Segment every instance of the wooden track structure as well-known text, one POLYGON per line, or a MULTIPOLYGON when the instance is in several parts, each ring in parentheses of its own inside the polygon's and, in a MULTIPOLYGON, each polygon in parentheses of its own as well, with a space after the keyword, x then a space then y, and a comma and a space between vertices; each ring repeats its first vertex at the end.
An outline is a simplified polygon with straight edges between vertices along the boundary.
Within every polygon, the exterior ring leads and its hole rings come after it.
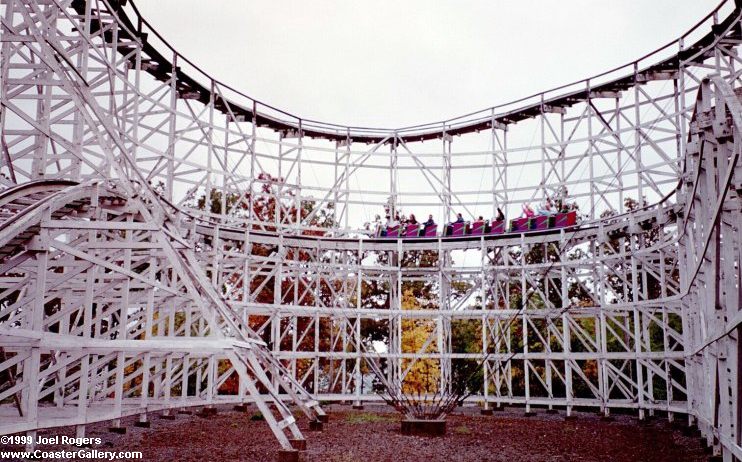
POLYGON ((256 403, 285 451, 303 439, 289 405, 317 422, 326 418, 318 401, 376 401, 369 365, 376 365, 389 383, 401 385, 416 364, 435 364, 440 390, 450 388, 460 364, 484 360, 482 389, 465 400, 488 408, 504 405, 558 409, 593 408, 606 415, 615 410, 687 419, 725 461, 742 460, 741 228, 742 70, 742 8, 726 0, 681 38, 627 65, 569 85, 450 120, 394 129, 352 127, 303 119, 256 100, 209 76, 166 43, 130 2, 107 0, 1 0, 0 88, 0 294, 0 435, 75 424, 81 437, 87 424, 135 415, 141 423, 193 407, 256 403), (492 216, 499 206, 512 216, 526 201, 567 192, 585 215, 579 226, 545 231, 456 238, 376 239, 358 225, 380 210, 434 212, 441 223, 458 213, 492 216), (428 284, 436 299, 417 310, 403 306, 405 291, 417 284, 428 284), (410 320, 432 326, 422 348, 404 347, 405 326, 410 320), (475 323, 480 344, 474 351, 456 349, 461 325, 475 323), (383 349, 365 339, 364 331, 373 326, 384 331, 383 349), (409 264, 422 252, 435 256, 431 265, 409 264), (270 215, 256 207, 255 197, 270 198, 270 215), (628 198, 639 200, 639 207, 626 207, 628 198), (211 207, 196 207, 199 196, 211 207))

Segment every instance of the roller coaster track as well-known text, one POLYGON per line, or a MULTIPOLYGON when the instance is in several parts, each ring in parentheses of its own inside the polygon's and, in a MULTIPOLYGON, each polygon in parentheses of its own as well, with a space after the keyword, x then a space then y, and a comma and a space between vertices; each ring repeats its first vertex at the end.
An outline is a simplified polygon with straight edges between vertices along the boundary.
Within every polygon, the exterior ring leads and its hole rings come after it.
MULTIPOLYGON (((6 366, 17 361, 18 355, 8 359, 6 348, 14 349, 18 343, 56 352, 37 364, 42 376, 42 384, 52 377, 63 385, 68 381, 57 374, 59 367, 70 367, 69 357, 65 363, 63 351, 81 348, 110 351, 119 348, 133 348, 142 351, 164 351, 170 353, 180 350, 201 352, 210 350, 225 354, 250 390, 257 405, 285 448, 292 449, 290 439, 299 440, 303 438, 290 412, 275 387, 280 386, 312 420, 321 419, 325 414, 314 400, 297 384, 280 363, 261 350, 266 346, 254 335, 250 339, 246 332, 241 341, 229 340, 214 332, 215 340, 187 339, 119 341, 114 333, 109 339, 87 338, 83 330, 83 336, 50 333, 40 333, 24 312, 23 295, 19 294, 1 311, 7 325, 17 325, 11 329, 0 327, 2 333, 11 343, 2 345, 2 371, 7 375, 9 387, 0 387, 0 397, 15 395, 20 421, 4 415, 1 431, 7 433, 50 427, 78 422, 83 424, 102 420, 117 419, 140 410, 138 406, 126 411, 121 405, 111 413, 105 411, 82 420, 60 421, 59 416, 44 419, 36 408, 31 416, 34 420, 26 422, 19 394, 24 384, 19 384, 13 371, 6 366), (269 406, 260 396, 256 383, 267 391, 273 407, 269 406), (278 382, 272 382, 264 370, 276 378, 278 382)), ((94 183, 78 184, 72 181, 42 180, 16 186, 0 193, 0 202, 7 217, 0 225, 0 238, 5 260, 2 265, 3 273, 22 271, 18 267, 40 250, 37 242, 42 229, 97 229, 88 212, 97 207, 109 207, 125 210, 127 201, 113 190, 102 190, 94 183)), ((56 246, 62 251, 54 257, 61 260, 65 253, 73 252, 71 256, 85 260, 85 252, 76 251, 59 242, 56 246)), ((97 265, 103 269, 116 270, 116 266, 94 257, 88 257, 90 264, 82 269, 88 270, 97 265)), ((47 290, 54 292, 70 280, 46 284, 47 290)), ((44 321, 43 330, 52 329, 56 321, 52 315, 44 321)), ((141 225, 130 229, 156 231, 151 227, 141 225)), ((113 230, 117 227, 112 221, 106 229, 113 230)), ((63 388, 56 394, 65 394, 63 388)), ((197 404, 179 403, 180 406, 197 404)), ((106 380, 104 375, 97 380, 106 380)))
MULTIPOLYGON (((158 80, 166 81, 175 70, 179 76, 178 93, 206 104, 215 99, 215 106, 222 114, 254 121, 257 125, 288 133, 303 132, 307 137, 343 141, 349 140, 371 144, 395 141, 387 135, 376 134, 394 132, 399 142, 422 141, 441 138, 446 135, 455 136, 491 129, 495 125, 507 125, 538 116, 546 105, 551 108, 566 108, 589 100, 597 95, 614 94, 656 79, 671 79, 677 72, 679 63, 702 63, 713 55, 713 46, 720 40, 728 39, 733 40, 742 39, 742 31, 738 26, 742 10, 739 5, 723 20, 713 26, 712 30, 691 44, 683 44, 683 40, 694 32, 707 20, 718 14, 723 2, 681 37, 643 56, 635 61, 580 81, 564 85, 501 105, 442 121, 413 126, 390 129, 344 126, 339 124, 318 122, 291 114, 251 98, 209 76, 195 64, 179 53, 142 17, 134 2, 131 2, 135 17, 126 16, 120 3, 115 1, 110 4, 124 23, 127 32, 120 35, 119 39, 141 42, 146 63, 145 70, 158 80), (213 94, 211 88, 199 83, 205 79, 220 84, 253 102, 252 106, 241 105, 226 98, 221 94, 213 94), (165 55, 165 50, 158 50, 148 40, 148 34, 154 35, 177 60, 189 64, 199 73, 198 77, 186 74, 165 55), (662 53, 675 48, 679 49, 675 53, 650 65, 637 66, 657 59, 662 53), (260 107, 270 110, 273 114, 259 112, 260 107), (586 88, 568 91, 578 85, 586 88), (621 72, 627 74, 611 78, 621 72)), ((77 0, 71 3, 79 15, 85 15, 85 1, 77 0)), ((101 24, 92 21, 91 32, 101 28, 101 24)))
POLYGON ((303 436, 288 406, 295 404, 318 428, 326 418, 318 401, 376 401, 363 360, 386 387, 402 391, 416 364, 433 365, 438 372, 435 393, 450 391, 463 363, 481 361, 484 386, 465 398, 465 405, 563 408, 569 416, 576 407, 592 407, 607 416, 614 409, 633 410, 642 419, 660 413, 687 418, 725 460, 742 460, 741 351, 741 165, 742 10, 739 2, 725 1, 681 38, 631 63, 575 83, 453 119, 396 129, 352 127, 303 119, 256 100, 212 78, 169 45, 129 2, 117 1, 2 1, 1 120, 3 189, 0 193, 0 424, 1 434, 75 425, 81 437, 88 423, 111 420, 117 430, 128 415, 147 425, 157 413, 172 419, 176 411, 203 405, 206 415, 218 404, 257 405, 284 451, 302 445, 303 436), (355 176, 377 183, 380 168, 390 174, 389 201, 372 205, 423 207, 436 201, 448 216, 454 207, 481 214, 479 192, 495 207, 518 209, 533 194, 570 190, 572 198, 589 202, 585 219, 576 227, 490 236, 380 239, 350 228, 352 206, 366 206, 364 185, 351 186, 355 176), (491 187, 478 189, 476 200, 462 199, 473 187, 451 185, 456 160, 480 159, 467 166, 492 177, 491 187), (451 151, 452 135, 476 137, 479 131, 491 134, 490 147, 457 154, 451 151), (541 144, 509 147, 505 136, 530 122, 541 128, 541 144), (479 351, 463 352, 455 346, 460 326, 473 324, 482 343, 479 351), (332 169, 326 186, 306 184, 305 166, 332 169), (407 349, 410 322, 430 328, 423 343, 407 349), (442 139, 441 155, 413 152, 412 143, 442 139), (403 191, 398 176, 430 184, 433 192, 403 191), (513 166, 534 172, 536 181, 512 184, 513 166), (384 349, 376 349, 363 329, 383 331, 384 349), (309 223, 324 211, 332 218, 327 228, 309 223), (410 296, 419 285, 427 286, 430 298, 410 296), (258 215, 252 208, 260 201, 273 215, 258 215), (313 137, 334 147, 304 143, 313 137), (638 207, 623 207, 627 198, 637 199, 638 207))
MULTIPOLYGON (((5 191, 0 196, 0 206, 6 214, 5 219, 0 224, 0 258, 16 255, 22 246, 26 246, 32 237, 38 234, 41 221, 46 214, 51 219, 57 219, 70 215, 79 210, 86 204, 80 199, 70 199, 73 193, 65 189, 76 184, 72 182, 55 180, 43 180, 23 184, 5 191), (63 199, 63 205, 58 202, 59 198, 63 199)), ((84 186, 76 188, 84 193, 84 186)))

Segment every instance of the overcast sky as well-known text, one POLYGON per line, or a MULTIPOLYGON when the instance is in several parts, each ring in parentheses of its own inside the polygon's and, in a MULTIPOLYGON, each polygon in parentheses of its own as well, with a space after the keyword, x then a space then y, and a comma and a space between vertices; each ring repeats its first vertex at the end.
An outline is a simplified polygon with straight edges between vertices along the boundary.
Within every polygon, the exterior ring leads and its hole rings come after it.
POLYGON ((182 53, 217 78, 258 99, 306 118, 351 125, 394 127, 434 121, 474 111, 586 77, 630 61, 676 38, 714 8, 716 1, 684 0, 559 1, 413 0, 403 1, 297 0, 205 1, 197 0, 137 0, 137 6, 162 35, 182 53))

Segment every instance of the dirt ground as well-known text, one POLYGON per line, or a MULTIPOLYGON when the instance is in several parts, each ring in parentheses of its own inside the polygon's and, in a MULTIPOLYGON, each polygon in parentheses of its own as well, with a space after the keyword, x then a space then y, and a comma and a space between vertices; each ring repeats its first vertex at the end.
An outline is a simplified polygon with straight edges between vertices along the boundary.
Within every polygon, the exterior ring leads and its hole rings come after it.
MULTIPOLYGON (((323 432, 310 432, 308 420, 300 418, 299 425, 307 440, 307 450, 302 452, 301 461, 345 462, 406 461, 414 462, 457 461, 465 462, 500 461, 514 462, 537 461, 631 461, 664 462, 706 461, 708 457, 696 436, 685 436, 678 426, 671 426, 666 419, 653 419, 646 423, 639 423, 635 417, 615 416, 615 421, 605 422, 592 413, 577 413, 577 420, 565 421, 563 414, 549 415, 539 411, 534 417, 525 417, 522 410, 513 408, 490 416, 479 416, 476 408, 463 410, 448 418, 446 437, 425 437, 403 436, 400 432, 399 415, 379 406, 367 406, 364 411, 354 411, 348 406, 329 406, 330 422, 325 424, 323 432)), ((90 427, 86 436, 103 438, 103 442, 97 449, 109 451, 142 451, 145 461, 276 461, 279 446, 265 422, 257 419, 254 409, 239 413, 223 407, 217 415, 206 418, 181 414, 173 421, 153 417, 151 429, 135 428, 132 419, 124 419, 128 434, 118 435, 107 432, 107 424, 97 424, 90 427)), ((47 435, 74 435, 72 428, 40 432, 47 435)), ((57 448, 46 446, 42 450, 52 450, 57 448)))

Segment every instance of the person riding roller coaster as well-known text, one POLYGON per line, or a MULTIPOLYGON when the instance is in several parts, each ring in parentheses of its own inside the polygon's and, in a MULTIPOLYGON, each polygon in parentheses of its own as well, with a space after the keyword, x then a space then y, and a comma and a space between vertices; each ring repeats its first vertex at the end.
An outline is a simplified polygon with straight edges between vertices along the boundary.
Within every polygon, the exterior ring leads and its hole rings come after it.
POLYGON ((457 213, 457 217, 455 221, 451 222, 446 226, 445 235, 449 236, 454 234, 454 228, 464 227, 466 226, 466 222, 463 217, 462 213, 457 213))
POLYGON ((474 235, 475 234, 484 234, 489 225, 488 221, 484 220, 483 216, 479 216, 472 224, 469 232, 474 235))
POLYGON ((533 210, 528 202, 527 202, 522 205, 523 217, 527 218, 531 218, 536 215, 535 214, 534 210, 533 210))

